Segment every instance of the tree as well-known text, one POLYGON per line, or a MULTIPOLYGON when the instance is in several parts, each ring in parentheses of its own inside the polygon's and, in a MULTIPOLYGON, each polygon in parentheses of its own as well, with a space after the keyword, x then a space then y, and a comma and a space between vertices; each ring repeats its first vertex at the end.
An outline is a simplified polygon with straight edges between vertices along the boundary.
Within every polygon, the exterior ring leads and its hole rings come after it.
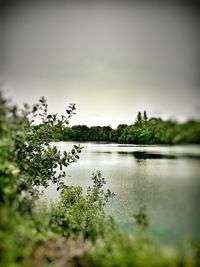
POLYGON ((141 112, 138 112, 136 122, 141 122, 142 121, 142 117, 141 112))
POLYGON ((146 111, 144 111, 144 116, 143 114, 144 121, 147 121, 148 119, 146 111))
MULTIPOLYGON (((2 157, 2 162, 1 166, 5 166, 3 172, 11 174, 13 173, 13 167, 15 172, 19 173, 18 177, 12 178, 12 188, 9 190, 13 192, 13 200, 17 200, 19 198, 22 205, 18 205, 18 207, 25 207, 24 203, 28 203, 30 200, 30 206, 26 205, 29 209, 34 202, 32 197, 37 198, 39 186, 47 187, 51 182, 57 185, 57 190, 61 189, 64 184, 63 179, 66 175, 63 166, 68 167, 72 162, 76 162, 79 158, 79 154, 82 148, 80 145, 74 145, 73 149, 69 152, 65 151, 62 153, 54 146, 51 143, 59 133, 63 131, 76 108, 74 104, 70 104, 66 111, 67 115, 59 117, 57 114, 48 114, 46 98, 41 97, 38 103, 32 106, 25 104, 24 108, 20 109, 4 101, 0 93, 1 107, 1 112, 0 129, 3 129, 1 143, 4 144, 0 154, 0 164, 2 157), (35 118, 37 117, 39 124, 35 124, 35 118), (59 173, 55 170, 58 168, 61 169, 59 173), (13 166, 10 171, 11 164, 13 166), (6 151, 4 148, 6 145, 6 151)), ((5 192, 5 196, 1 196, 5 200, 8 190, 4 190, 7 183, 6 180, 11 185, 10 181, 4 174, 1 185, 1 192, 5 192)))

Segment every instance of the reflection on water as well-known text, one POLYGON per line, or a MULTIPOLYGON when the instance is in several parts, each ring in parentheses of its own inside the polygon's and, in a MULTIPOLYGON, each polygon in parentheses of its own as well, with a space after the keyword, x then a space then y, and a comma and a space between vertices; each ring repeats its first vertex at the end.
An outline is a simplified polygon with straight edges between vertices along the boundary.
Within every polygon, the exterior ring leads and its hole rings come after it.
MULTIPOLYGON (((107 207, 107 213, 115 217, 122 229, 128 231, 132 231, 133 225, 132 214, 136 212, 141 206, 145 205, 150 216, 151 220, 151 226, 149 232, 154 235, 163 242, 170 242, 181 241, 184 236, 200 237, 200 233, 199 229, 200 221, 199 203, 200 197, 200 146, 147 146, 107 144, 84 143, 84 148, 79 161, 65 170, 70 177, 66 177, 66 183, 81 186, 85 189, 91 184, 90 177, 92 172, 99 169, 107 180, 107 187, 117 194, 107 207)), ((56 198, 58 194, 52 185, 45 194, 49 199, 56 198)), ((68 150, 72 147, 72 143, 68 142, 61 142, 56 144, 60 150, 68 150)))
MULTIPOLYGON (((123 151, 119 151, 118 154, 125 155, 133 155, 135 158, 136 159, 140 161, 140 160, 151 159, 176 159, 180 158, 195 159, 200 159, 200 155, 192 154, 184 154, 176 155, 165 154, 153 153, 149 153, 145 151, 137 151, 131 152, 123 151)), ((107 154, 111 154, 114 152, 110 151, 91 151, 91 153, 98 153, 96 154, 102 153, 107 154)))
POLYGON ((152 153, 148 153, 144 151, 140 151, 128 152, 122 151, 117 153, 125 155, 128 154, 132 154, 138 161, 142 160, 151 159, 175 159, 178 157, 171 155, 162 154, 152 153))

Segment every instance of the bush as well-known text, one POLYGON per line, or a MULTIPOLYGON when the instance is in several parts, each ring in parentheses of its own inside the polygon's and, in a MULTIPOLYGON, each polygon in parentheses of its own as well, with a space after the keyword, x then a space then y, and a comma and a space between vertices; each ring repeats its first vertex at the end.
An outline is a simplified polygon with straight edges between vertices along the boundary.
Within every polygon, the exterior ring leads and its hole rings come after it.
POLYGON ((52 205, 49 225, 52 230, 67 237, 71 236, 94 240, 100 236, 105 236, 108 232, 114 228, 113 220, 106 217, 103 207, 110 197, 115 195, 109 191, 105 192, 102 189, 105 179, 101 177, 101 172, 97 172, 92 175, 93 185, 92 187, 88 188, 86 195, 83 195, 82 187, 65 186, 62 190, 60 196, 60 201, 52 205))

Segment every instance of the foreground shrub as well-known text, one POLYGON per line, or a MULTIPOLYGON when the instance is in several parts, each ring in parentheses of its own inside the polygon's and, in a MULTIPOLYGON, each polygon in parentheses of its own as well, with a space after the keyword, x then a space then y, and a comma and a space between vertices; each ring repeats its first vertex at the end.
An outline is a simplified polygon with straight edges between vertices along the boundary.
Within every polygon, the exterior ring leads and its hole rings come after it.
POLYGON ((84 267, 88 266, 99 267, 198 267, 200 262, 199 255, 195 250, 195 249, 190 246, 188 250, 181 252, 171 247, 157 247, 153 241, 145 236, 129 235, 122 233, 116 232, 115 234, 111 233, 108 237, 103 240, 98 241, 96 244, 86 255, 87 263, 84 267))
POLYGON ((81 187, 65 186, 62 190, 60 196, 60 201, 52 205, 52 208, 50 218, 50 223, 49 225, 52 230, 67 237, 72 236, 76 237, 80 237, 84 239, 90 239, 94 240, 100 236, 105 236, 108 232, 114 228, 113 218, 107 218, 103 207, 109 199, 115 195, 108 190, 106 193, 103 189, 103 185, 105 184, 105 180, 106 179, 102 178, 100 171, 92 174, 93 186, 88 188, 86 196, 84 195, 81 187))

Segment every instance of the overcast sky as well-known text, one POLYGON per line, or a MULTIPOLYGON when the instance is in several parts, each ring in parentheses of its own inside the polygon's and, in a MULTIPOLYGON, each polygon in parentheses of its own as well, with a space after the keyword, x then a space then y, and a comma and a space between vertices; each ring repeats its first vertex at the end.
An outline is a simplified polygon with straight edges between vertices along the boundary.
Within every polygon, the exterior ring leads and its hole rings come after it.
POLYGON ((39 3, 11 5, 1 13, 0 24, 0 78, 4 83, 4 90, 7 96, 11 96, 16 103, 21 104, 25 102, 33 103, 42 95, 48 98, 50 112, 64 113, 68 103, 77 103, 77 114, 72 120, 72 124, 103 125, 110 125, 115 126, 120 123, 132 123, 135 119, 137 111, 146 109, 149 115, 167 118, 171 117, 179 119, 194 118, 200 118, 199 57, 199 27, 198 14, 191 6, 174 2, 167 4, 150 3, 141 1, 81 1, 60 1, 39 3))

